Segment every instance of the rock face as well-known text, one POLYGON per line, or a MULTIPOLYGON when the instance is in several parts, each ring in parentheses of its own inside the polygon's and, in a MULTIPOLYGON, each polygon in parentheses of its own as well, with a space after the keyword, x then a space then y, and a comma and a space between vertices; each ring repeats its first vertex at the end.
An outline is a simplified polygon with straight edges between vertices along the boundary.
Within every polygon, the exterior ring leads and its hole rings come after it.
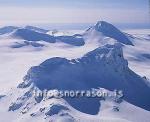
MULTIPOLYGON (((49 90, 53 89, 64 90, 87 90, 100 87, 110 90, 118 89, 119 90, 123 90, 125 100, 137 106, 141 107, 145 109, 150 110, 150 104, 149 106, 150 100, 150 90, 143 79, 128 68, 128 62, 124 59, 121 44, 117 44, 113 45, 106 45, 102 47, 96 49, 88 53, 84 56, 82 58, 69 60, 64 58, 57 57, 49 59, 45 61, 38 66, 32 67, 24 78, 25 82, 20 85, 23 86, 27 86, 33 83, 37 87, 41 90, 47 89, 49 90)), ((75 100, 66 99, 72 106, 83 112, 88 113, 96 114, 98 110, 99 106, 99 99, 82 99, 73 99, 75 100), (84 108, 80 107, 85 105, 86 105, 86 110, 84 106, 84 108), (87 104, 91 104, 89 107, 87 104)))

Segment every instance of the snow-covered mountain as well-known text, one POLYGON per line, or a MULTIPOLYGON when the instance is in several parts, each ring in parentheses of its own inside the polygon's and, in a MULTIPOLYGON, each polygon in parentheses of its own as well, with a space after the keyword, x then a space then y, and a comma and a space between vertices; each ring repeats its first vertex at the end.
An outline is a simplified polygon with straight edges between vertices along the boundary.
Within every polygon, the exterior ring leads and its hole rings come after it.
POLYGON ((47 33, 49 30, 43 29, 38 27, 30 26, 25 26, 25 29, 27 29, 39 32, 43 33, 47 33))
POLYGON ((99 21, 95 26, 95 30, 99 31, 100 32, 106 36, 110 37, 122 43, 129 45, 134 45, 132 43, 127 36, 128 35, 126 35, 114 26, 111 24, 104 21, 99 21))
MULTIPOLYGON (((60 32, 56 32, 52 31, 50 34, 50 31, 46 30, 31 26, 27 26, 23 28, 11 27, 4 27, 5 29, 5 34, 6 34, 10 35, 7 37, 11 38, 10 37, 14 39, 21 39, 27 41, 43 41, 51 43, 60 42, 74 46, 82 46, 86 43, 93 43, 95 46, 96 42, 98 45, 103 45, 108 43, 112 43, 119 42, 128 45, 133 45, 128 35, 122 32, 111 24, 108 23, 104 21, 98 21, 96 25, 90 28, 86 31, 84 33, 71 35, 66 35, 65 32, 63 36, 63 34, 54 34, 60 32), (10 33, 12 34, 9 34, 10 33)), ((17 47, 19 47, 18 45, 17 47)))
MULTIPOLYGON (((148 85, 146 83, 145 79, 142 78, 129 69, 127 61, 123 58, 123 53, 120 44, 116 44, 114 45, 107 45, 103 47, 98 48, 86 54, 84 57, 77 59, 68 60, 64 58, 60 58, 58 57, 49 59, 42 63, 38 66, 33 67, 29 70, 27 75, 24 77, 25 81, 24 83, 19 85, 19 87, 24 87, 28 86, 33 82, 38 88, 42 90, 46 89, 51 90, 49 89, 68 90, 87 90, 89 89, 101 87, 109 90, 113 90, 117 89, 125 91, 124 92, 124 99, 129 102, 135 105, 143 108, 147 110, 150 110, 150 104, 149 106, 150 100, 150 96, 146 93, 150 93, 150 89, 148 85), (142 89, 142 91, 140 90, 138 89, 142 89), (69 76, 70 78, 67 77, 69 76)), ((95 108, 94 110, 94 106, 87 106, 87 108, 90 107, 89 112, 91 112, 93 107, 94 111, 98 108, 96 105, 96 100, 95 102, 95 108)), ((77 104, 82 106, 83 101, 82 102, 77 104)), ((86 108, 86 111, 82 110, 85 112, 88 112, 86 108)), ((81 109, 81 106, 80 107, 77 109, 81 109)))
POLYGON ((0 93, 0 121, 5 122, 11 121, 12 122, 49 122, 47 121, 56 122, 97 122, 102 121, 106 122, 110 121, 119 122, 149 122, 150 118, 150 84, 148 78, 140 76, 131 69, 128 65, 128 60, 131 61, 130 59, 137 58, 149 62, 149 54, 146 48, 142 49, 146 43, 147 47, 149 43, 147 36, 139 37, 122 32, 111 24, 101 21, 94 26, 82 33, 78 33, 70 35, 51 34, 34 27, 29 26, 22 28, 17 28, 12 31, 7 32, 3 35, 0 36, 0 57, 2 57, 0 61, 1 64, 0 68, 6 72, 0 72, 0 76, 6 77, 1 79, 6 83, 11 81, 16 83, 16 88, 13 88, 9 91, 0 93), (112 94, 114 90, 122 90, 124 96, 120 98, 115 96, 107 97, 101 97, 89 98, 85 97, 77 98, 70 98, 64 97, 60 98, 56 97, 34 96, 34 91, 40 92, 46 89, 49 90, 57 94, 58 90, 89 90, 93 91, 102 90, 108 93, 112 94), (4 59, 13 59, 11 63, 4 59))
MULTIPOLYGON (((13 89, 11 90, 11 94, 7 95, 10 97, 1 98, 0 106, 4 105, 7 106, 11 105, 9 108, 7 107, 4 109, 8 110, 2 113, 1 114, 0 120, 4 122, 9 122, 7 121, 16 122, 28 122, 26 121, 35 122, 45 122, 49 121, 56 122, 93 122, 93 121, 97 122, 101 121, 108 122, 106 121, 123 122, 140 122, 144 120, 144 122, 149 122, 149 112, 135 106, 125 101, 123 101, 120 103, 115 102, 114 99, 115 98, 102 100, 100 102, 101 105, 99 113, 96 115, 92 115, 83 113, 79 111, 78 111, 68 104, 65 100, 57 98, 44 98, 39 102, 37 98, 31 94, 34 89, 38 90, 40 90, 32 86, 31 87, 23 89, 13 89), (16 101, 12 104, 11 101, 16 101), (9 115, 9 117, 5 116, 9 115)), ((4 108, 0 110, 0 112, 5 108, 1 107, 4 108)))
POLYGON ((68 44, 74 46, 82 46, 84 45, 84 41, 82 37, 77 37, 76 35, 70 36, 54 36, 44 33, 40 33, 42 32, 35 31, 32 29, 20 28, 22 29, 18 29, 13 33, 11 34, 11 38, 22 39, 26 41, 31 41, 33 42, 42 41, 50 43, 62 42, 66 44, 68 44))
POLYGON ((109 42, 110 44, 113 38, 113 42, 115 41, 128 45, 133 45, 130 39, 127 34, 126 34, 122 32, 114 26, 111 24, 107 22, 103 21, 98 21, 100 22, 97 22, 95 26, 89 28, 84 34, 85 38, 87 38, 89 44, 89 40, 91 44, 92 42, 93 44, 93 40, 92 40, 93 38, 95 42, 94 43, 106 43, 109 42))
POLYGON ((17 29, 18 29, 18 27, 12 26, 6 26, 1 28, 0 29, 0 35, 7 34, 12 32, 17 29))
MULTIPOLYGON (((142 109, 134 106, 135 105, 145 109, 149 109, 149 95, 150 91, 149 87, 146 83, 146 80, 142 78, 129 69, 126 61, 123 56, 122 48, 121 44, 117 44, 113 45, 107 45, 98 48, 88 53, 81 58, 69 60, 64 58, 60 58, 58 57, 49 59, 45 61, 38 66, 32 67, 24 78, 24 82, 18 85, 18 89, 21 91, 12 102, 9 102, 8 107, 8 112, 15 112, 17 117, 19 113, 22 115, 22 120, 19 116, 16 121, 26 121, 30 120, 33 121, 37 120, 37 117, 41 121, 46 121, 50 120, 57 121, 69 121, 78 122, 85 120, 90 122, 93 120, 97 121, 103 120, 105 121, 114 119, 115 122, 121 121, 126 122, 140 122, 143 118, 143 116, 133 117, 127 114, 130 110, 130 109, 139 115, 140 115, 141 111, 146 116, 145 122, 149 120, 149 112, 142 109), (33 95, 33 91, 36 90, 40 91, 45 89, 52 90, 89 90, 94 88, 99 89, 100 87, 108 90, 105 91, 112 91, 115 89, 123 90, 124 96, 124 100, 116 101, 116 98, 66 98, 51 98, 37 97, 33 95), (110 118, 104 118, 108 115, 110 115, 110 118), (82 116, 79 116, 81 112, 82 112, 82 116), (95 116, 89 114, 97 114, 95 116), (138 90, 142 88, 142 91, 138 90), (129 104, 130 103, 135 104, 133 105, 129 104), (89 120, 86 118, 88 116, 89 120)), ((4 100, 10 99, 11 96, 8 95, 8 99, 7 97, 2 98, 2 102, 4 100)))
POLYGON ((31 41, 41 41, 41 40, 51 43, 55 43, 56 41, 56 39, 52 36, 42 33, 37 32, 29 29, 20 29, 16 30, 12 35, 14 38, 20 38, 24 40, 31 41))

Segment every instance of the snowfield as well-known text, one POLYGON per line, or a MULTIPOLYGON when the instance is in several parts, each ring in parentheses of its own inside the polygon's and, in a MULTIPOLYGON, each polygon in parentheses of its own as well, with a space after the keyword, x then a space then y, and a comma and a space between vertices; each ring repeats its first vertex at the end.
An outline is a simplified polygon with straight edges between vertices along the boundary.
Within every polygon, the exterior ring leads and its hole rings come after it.
POLYGON ((136 30, 126 30, 123 32, 107 22, 101 21, 92 27, 84 31, 71 30, 66 32, 57 30, 46 30, 30 26, 22 27, 24 28, 10 26, 0 29, 0 105, 0 122, 77 122, 150 122, 150 79, 150 33, 150 29, 136 30), (74 89, 76 90, 83 89, 102 88, 111 93, 115 88, 125 90, 125 96, 120 102, 116 102, 113 98, 109 99, 107 98, 91 101, 87 99, 82 101, 74 99, 74 101, 62 98, 36 98, 32 93, 33 90, 42 90, 46 88, 50 90, 55 89, 74 89), (85 104, 87 108, 87 112, 82 108, 85 104), (91 113, 95 110, 94 114, 91 113), (57 81, 56 83, 52 81, 57 81))

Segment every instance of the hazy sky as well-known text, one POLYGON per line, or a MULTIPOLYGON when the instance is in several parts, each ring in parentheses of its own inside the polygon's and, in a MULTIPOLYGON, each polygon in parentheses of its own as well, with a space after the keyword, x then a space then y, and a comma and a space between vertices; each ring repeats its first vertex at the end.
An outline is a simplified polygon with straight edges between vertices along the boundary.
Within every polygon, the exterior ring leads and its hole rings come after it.
POLYGON ((99 20, 105 20, 110 22, 121 23, 149 23, 149 12, 150 14, 149 6, 150 8, 149 0, 0 0, 0 23, 1 25, 6 24, 17 24, 46 23, 94 23, 99 20))

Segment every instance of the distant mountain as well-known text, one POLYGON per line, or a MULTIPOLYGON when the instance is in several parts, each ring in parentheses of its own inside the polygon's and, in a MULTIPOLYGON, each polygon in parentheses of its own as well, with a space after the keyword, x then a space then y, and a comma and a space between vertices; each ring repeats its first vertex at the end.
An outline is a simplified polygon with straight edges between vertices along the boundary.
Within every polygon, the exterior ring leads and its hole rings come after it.
POLYGON ((43 29, 38 27, 30 26, 25 26, 25 29, 27 29, 39 32, 43 33, 47 33, 49 30, 43 29))
POLYGON ((14 30, 18 29, 18 27, 12 26, 8 26, 0 28, 0 35, 1 35, 13 32, 14 30))
POLYGON ((63 42, 70 45, 77 46, 82 46, 86 43, 84 43, 84 39, 81 37, 77 37, 76 35, 70 36, 54 36, 44 33, 39 32, 31 29, 19 28, 21 29, 18 29, 14 32, 12 33, 11 37, 14 38, 22 39, 28 41, 43 41, 51 43, 59 42, 63 42))
MULTIPOLYGON (((26 88, 32 84, 36 84, 34 85, 41 90, 47 89, 50 90, 54 89, 63 90, 89 90, 89 89, 101 87, 112 91, 113 89, 123 90, 124 94, 124 99, 129 102, 135 105, 150 111, 150 104, 149 106, 150 100, 150 89, 145 80, 136 74, 128 68, 128 62, 124 59, 121 44, 116 44, 114 45, 106 45, 102 47, 96 49, 88 53, 84 56, 82 58, 69 60, 64 58, 56 57, 47 60, 42 63, 38 66, 32 67, 24 78, 25 82, 22 83, 17 87, 22 88, 26 88)), ((99 99, 80 99, 66 99, 72 106, 81 111, 86 113, 95 114, 98 112, 99 104, 99 99)))
POLYGON ((14 32, 12 36, 15 38, 17 38, 15 37, 19 38, 29 41, 45 41, 51 43, 55 43, 56 41, 55 37, 53 36, 52 36, 42 33, 37 32, 29 29, 23 29, 25 28, 21 29, 18 29, 14 32))
POLYGON ((93 39, 96 35, 97 36, 101 34, 102 36, 109 37, 115 40, 117 40, 117 41, 127 45, 133 45, 131 41, 126 34, 122 32, 114 26, 111 24, 107 22, 103 21, 98 21, 96 25, 90 28, 86 31, 86 34, 93 36, 93 39), (97 33, 99 32, 100 34, 97 33))
POLYGON ((70 45, 75 46, 82 46, 90 42, 94 44, 101 44, 103 45, 108 43, 109 42, 119 42, 123 44, 129 45, 133 45, 130 39, 129 35, 122 32, 110 23, 103 21, 99 21, 96 25, 88 29, 85 33, 81 34, 70 35, 63 35, 63 33, 59 34, 54 34, 56 33, 60 33, 57 31, 53 31, 51 35, 47 33, 50 33, 50 31, 42 29, 37 27, 31 26, 27 26, 23 28, 21 28, 10 26, 2 28, 1 27, 0 34, 3 34, 13 32, 12 35, 13 38, 19 38, 28 41, 45 41, 51 43, 59 42, 63 42, 70 45))
POLYGON ((77 46, 83 46, 85 43, 83 38, 82 37, 78 37, 75 35, 71 36, 60 36, 56 37, 56 39, 61 41, 62 42, 72 45, 77 46))
POLYGON ((25 41, 21 42, 16 42, 12 45, 9 47, 14 48, 20 48, 26 46, 40 47, 43 47, 44 45, 37 42, 31 41, 25 41))

